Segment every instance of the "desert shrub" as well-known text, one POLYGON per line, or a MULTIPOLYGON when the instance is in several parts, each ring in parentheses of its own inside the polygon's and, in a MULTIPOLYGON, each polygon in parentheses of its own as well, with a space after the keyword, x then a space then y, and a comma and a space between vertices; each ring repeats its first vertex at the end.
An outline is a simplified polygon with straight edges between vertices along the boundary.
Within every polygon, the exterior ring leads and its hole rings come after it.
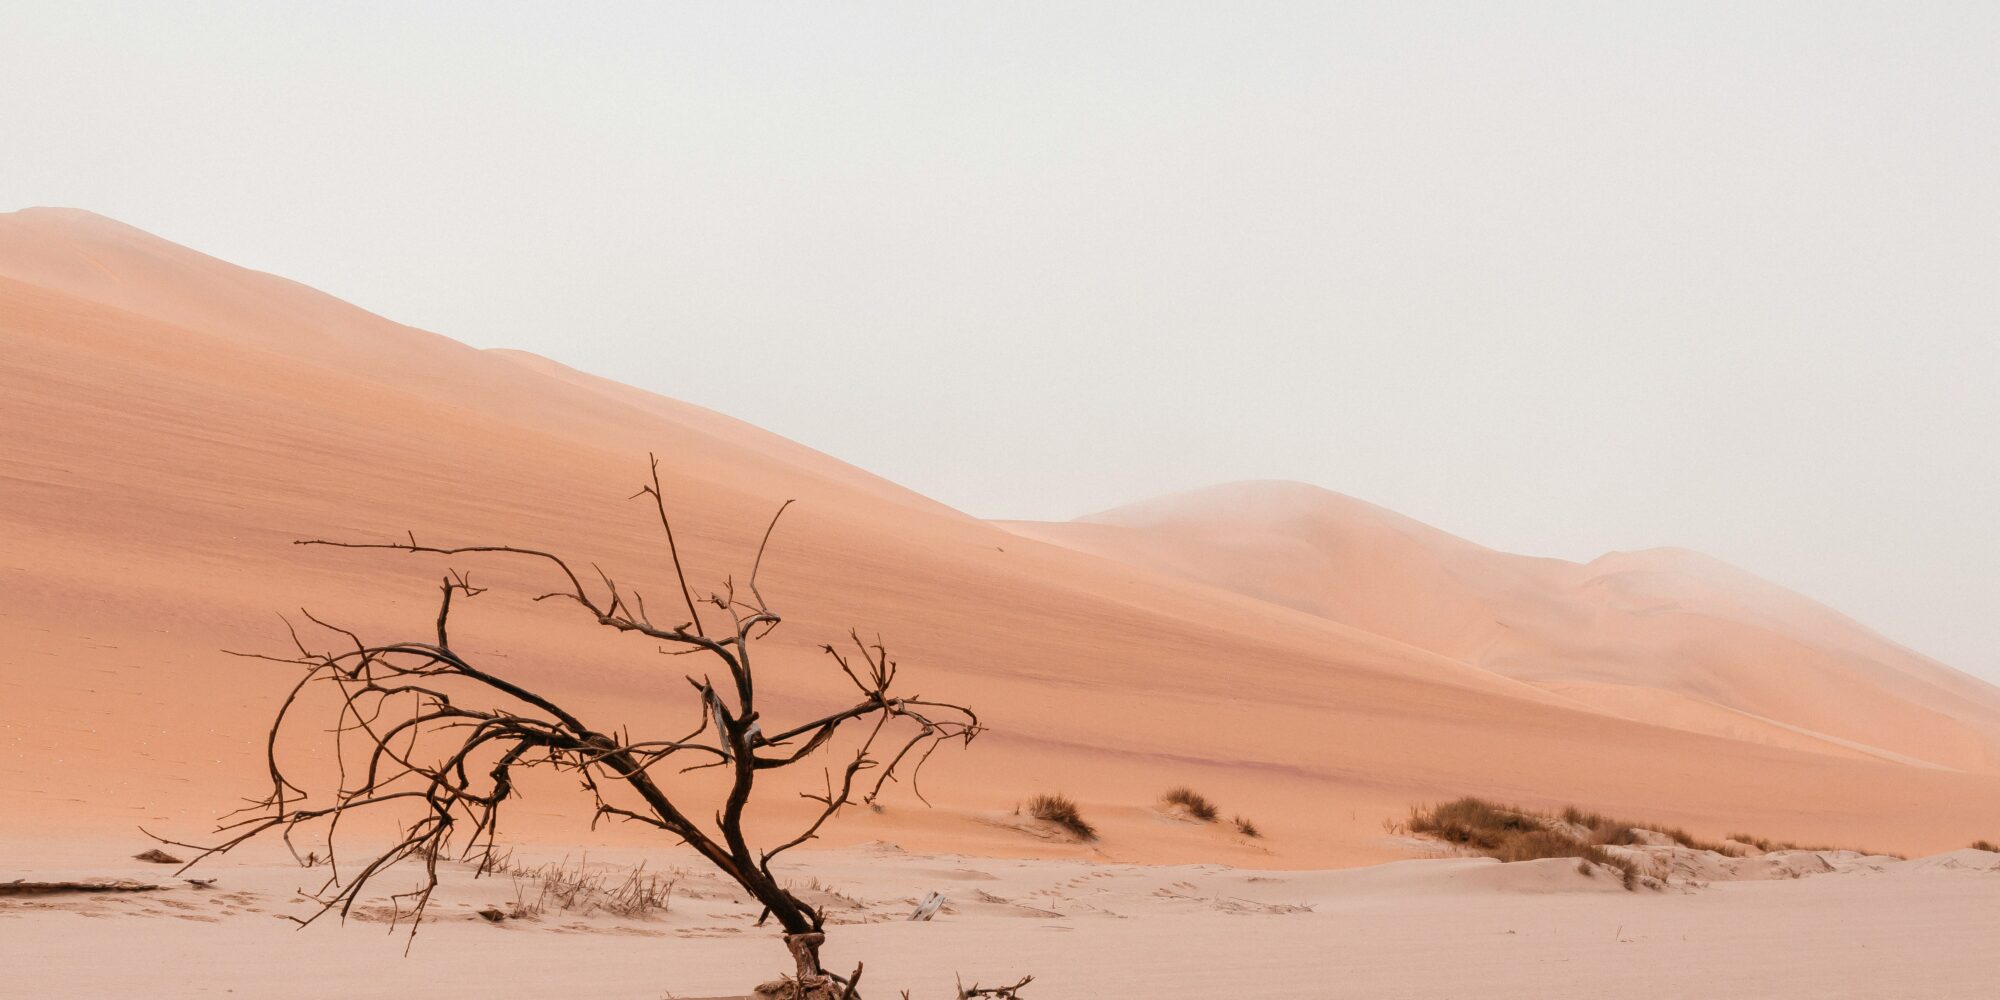
POLYGON ((1232 822, 1240 834, 1252 838, 1261 838, 1262 834, 1259 828, 1248 818, 1239 815, 1232 818, 1232 822))
POLYGON ((1029 801, 1029 812, 1036 818, 1053 823, 1067 830, 1082 840, 1088 842, 1098 840, 1098 834, 1095 828, 1082 818, 1076 802, 1065 795, 1038 795, 1029 801))
POLYGON ((1642 829, 1663 835, 1680 845, 1695 850, 1703 850, 1733 856, 1740 854, 1740 848, 1726 843, 1699 839, 1681 828, 1646 822, 1636 822, 1611 818, 1599 813, 1581 810, 1574 806, 1567 806, 1559 814, 1564 821, 1587 829, 1587 839, 1597 844, 1623 846, 1641 845, 1646 841, 1636 832, 1642 829))
POLYGON ((1629 859, 1611 854, 1598 845, 1585 842, 1553 829, 1542 829, 1516 835, 1504 841, 1500 846, 1485 853, 1504 862, 1514 862, 1555 858, 1576 858, 1588 865, 1608 866, 1618 871, 1626 889, 1636 888, 1640 872, 1638 866, 1629 859))
POLYGON ((1555 830, 1540 829, 1515 834, 1504 839, 1485 853, 1506 862, 1516 862, 1551 858, 1584 857, 1582 850, 1590 845, 1555 830))
POLYGON ((1466 797, 1443 804, 1413 808, 1406 826, 1412 833, 1429 835, 1446 842, 1484 852, 1501 848, 1508 840, 1527 833, 1545 829, 1545 824, 1520 810, 1499 806, 1474 797, 1466 797))
POLYGON ((1974 841, 1970 846, 1974 849, 1990 852, 2000 853, 2000 847, 1989 841, 1984 839, 1980 839, 1974 841))
MULTIPOLYGON (((1594 875, 1594 866, 1607 866, 1618 871, 1626 889, 1638 887, 1641 871, 1631 860, 1606 852, 1600 844, 1576 837, 1554 821, 1559 818, 1468 797, 1441 804, 1413 808, 1406 825, 1411 832, 1430 836, 1507 863, 1552 858, 1577 858, 1580 871, 1594 875)), ((1579 813, 1572 809, 1560 814, 1560 819, 1575 826, 1630 834, 1629 826, 1609 822, 1596 815, 1579 813)))
MULTIPOLYGON (((1591 865, 1607 865, 1620 871, 1627 889, 1637 886, 1642 872, 1630 859, 1608 851, 1606 847, 1643 845, 1648 839, 1637 832, 1643 830, 1663 835, 1682 847, 1734 856, 1743 850, 1735 844, 1702 840, 1679 828, 1618 820, 1571 806, 1550 814, 1466 797, 1441 804, 1413 807, 1405 824, 1385 826, 1431 837, 1503 861, 1579 857, 1579 870, 1591 874, 1591 865)), ((1737 833, 1726 839, 1767 851, 1787 850, 1830 851, 1838 848, 1808 847, 1737 833)))
POLYGON ((1167 791, 1162 797, 1167 804, 1181 806, 1194 818, 1203 822, 1215 822, 1219 815, 1217 807, 1208 799, 1187 786, 1178 786, 1167 791))

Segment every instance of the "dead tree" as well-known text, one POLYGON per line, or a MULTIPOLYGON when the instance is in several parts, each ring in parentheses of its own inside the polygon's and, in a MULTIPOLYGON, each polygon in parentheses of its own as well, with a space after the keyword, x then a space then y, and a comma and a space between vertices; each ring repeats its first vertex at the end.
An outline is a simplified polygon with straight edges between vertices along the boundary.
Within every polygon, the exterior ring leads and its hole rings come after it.
POLYGON ((874 802, 889 782, 916 775, 938 746, 970 742, 982 729, 970 707, 893 693, 898 667, 882 645, 849 632, 852 650, 822 647, 859 696, 850 706, 792 726, 767 725, 759 712, 751 648, 782 621, 758 590, 758 570, 785 502, 766 527, 742 595, 732 583, 699 601, 686 580, 655 458, 650 482, 632 498, 649 497, 658 519, 679 591, 674 624, 662 626, 649 617, 643 597, 594 568, 590 584, 566 559, 548 552, 503 545, 435 547, 408 540, 374 543, 309 540, 299 544, 476 558, 521 558, 544 565, 557 585, 533 600, 570 602, 602 626, 664 644, 659 651, 702 656, 725 680, 690 674, 691 729, 671 738, 595 728, 550 698, 477 665, 453 648, 449 624, 455 601, 483 594, 465 575, 447 568, 441 580, 434 636, 379 645, 302 611, 337 647, 317 651, 292 627, 296 656, 257 656, 297 666, 303 672, 281 703, 266 738, 270 794, 224 819, 216 845, 179 844, 200 851, 190 864, 277 830, 297 856, 292 834, 308 824, 324 824, 329 837, 343 817, 365 811, 408 809, 416 816, 388 848, 371 852, 357 869, 334 862, 307 924, 331 911, 346 916, 367 884, 399 862, 415 859, 424 873, 416 889, 392 896, 396 919, 409 918, 413 934, 438 883, 439 858, 490 859, 499 818, 521 769, 549 768, 575 775, 595 806, 593 818, 642 823, 677 838, 742 887, 780 927, 796 965, 795 997, 855 997, 858 974, 832 975, 819 965, 825 915, 783 886, 771 865, 781 854, 812 839, 846 804, 874 802), (826 771, 823 792, 802 793, 816 808, 796 834, 773 846, 754 848, 745 837, 745 813, 761 774, 804 762, 850 726, 864 734, 852 757, 826 771), (326 733, 298 716, 303 694, 329 688, 338 693, 332 735, 341 778, 329 798, 315 798, 291 778, 281 745, 300 732, 326 733), (670 782, 673 775, 706 768, 726 768, 729 779, 720 802, 689 802, 700 794, 670 782))

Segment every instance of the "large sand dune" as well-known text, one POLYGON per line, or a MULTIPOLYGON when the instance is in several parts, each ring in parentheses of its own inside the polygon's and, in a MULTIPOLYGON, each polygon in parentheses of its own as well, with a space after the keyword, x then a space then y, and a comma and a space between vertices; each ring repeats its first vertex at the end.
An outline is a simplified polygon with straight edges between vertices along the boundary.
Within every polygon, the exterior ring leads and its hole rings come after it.
POLYGON ((1533 684, 1611 714, 1729 737, 1831 753, 1854 752, 1954 769, 1991 771, 2000 765, 2000 690, 1898 646, 1825 607, 1701 554, 1672 549, 1612 553, 1585 564, 1496 552, 1351 497, 1297 483, 1248 481, 1143 502, 1066 523, 1010 525, 1025 535, 1304 611, 1533 684))
MULTIPOLYGON (((300 607, 385 638, 424 634, 439 562, 293 547, 299 537, 517 543, 560 549, 664 594, 664 550, 643 508, 624 502, 658 452, 699 585, 740 572, 778 501, 799 499, 772 542, 763 589, 788 618, 766 652, 768 712, 809 712, 838 691, 816 647, 854 625, 885 636, 919 689, 975 703, 995 729, 966 752, 940 757, 925 778, 934 811, 907 801, 844 822, 834 837, 986 855, 1096 855, 1120 861, 1232 863, 1294 869, 1406 857, 1381 826, 1410 802, 1472 791, 1533 804, 1572 802, 1685 826, 1929 854, 2000 830, 1993 689, 1887 645, 1830 612, 1680 553, 1629 554, 1579 566, 1499 555, 1318 492, 1252 486, 1073 526, 990 525, 742 422, 511 352, 480 351, 370 314, 294 283, 229 265, 86 212, 30 209, 0 220, 0 836, 126 832, 139 822, 190 836, 258 783, 262 733, 288 674, 220 649, 283 650, 282 612, 300 607), (1007 815, 1025 795, 1058 788, 1078 798, 1107 834, 1093 849, 1024 835, 1007 815), (1207 790, 1269 832, 1255 842, 1161 817, 1152 800, 1178 782, 1207 790)), ((682 664, 543 604, 522 566, 463 562, 496 588, 467 607, 459 632, 470 651, 587 710, 599 728, 680 724, 682 664)), ((519 837, 582 837, 563 798, 553 790, 520 803, 519 837)), ((693 371, 647 373, 652 382, 700 379, 693 371)), ((825 406, 867 405, 829 390, 825 406)))

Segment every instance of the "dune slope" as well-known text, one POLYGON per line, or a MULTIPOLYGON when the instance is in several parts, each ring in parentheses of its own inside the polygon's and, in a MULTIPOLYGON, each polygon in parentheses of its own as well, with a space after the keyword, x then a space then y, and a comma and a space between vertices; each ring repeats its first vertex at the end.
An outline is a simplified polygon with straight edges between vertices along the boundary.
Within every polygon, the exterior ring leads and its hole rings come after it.
MULTIPOLYGON (((1973 723, 1909 744, 1835 726, 1901 686, 1941 683, 1865 671, 1824 694, 1832 717, 1797 724, 1927 763, 1811 735, 1791 742, 1649 722, 1578 692, 1602 679, 1575 665, 1545 676, 1455 646, 1447 617, 1412 605, 1413 630, 1330 616, 1302 580, 1243 594, 985 524, 814 451, 718 414, 508 352, 484 352, 388 321, 286 280, 236 267, 85 212, 33 210, 0 216, 0 646, 0 836, 129 832, 138 824, 192 836, 258 786, 264 726, 290 678, 285 668, 221 653, 287 649, 281 613, 302 607, 379 639, 426 635, 439 561, 292 547, 300 537, 520 544, 562 550, 653 592, 668 592, 664 551, 647 511, 625 501, 658 453, 697 588, 743 573, 769 512, 795 497, 764 566, 766 594, 788 618, 763 655, 767 712, 797 716, 833 704, 837 677, 816 648, 854 626, 883 634, 917 690, 973 702, 994 728, 967 752, 940 756, 924 781, 933 811, 907 799, 837 826, 834 837, 976 853, 1307 866, 1389 859, 1409 853, 1381 827, 1412 800, 1472 792, 1539 805, 1574 801, 1719 835, 1729 829, 1911 852, 1949 849, 2000 827, 2000 779, 1975 767, 1985 736, 1973 723), (1010 819, 1015 802, 1052 789, 1075 795, 1107 835, 1095 848, 1027 836, 1010 819), (1178 782, 1204 787, 1268 831, 1256 842, 1161 817, 1153 799, 1178 782)), ((460 562, 495 588, 463 609, 454 644, 585 712, 597 728, 680 728, 687 717, 681 663, 529 598, 542 583, 520 566, 460 562)), ((521 800, 511 831, 522 838, 581 839, 583 826, 558 786, 521 800)), ((1951 704, 1894 696, 1943 717, 1951 704)), ((782 813, 792 795, 779 788, 765 800, 782 813)))
POLYGON ((1854 752, 1954 769, 1992 771, 2000 762, 2000 690, 1904 649, 1821 605, 1705 556, 1675 549, 1612 553, 1585 564, 1499 553, 1354 498, 1298 483, 1250 481, 1154 499, 1062 524, 1011 524, 1018 533, 1341 622, 1556 692, 1607 713, 1736 738, 1834 753, 1854 752))

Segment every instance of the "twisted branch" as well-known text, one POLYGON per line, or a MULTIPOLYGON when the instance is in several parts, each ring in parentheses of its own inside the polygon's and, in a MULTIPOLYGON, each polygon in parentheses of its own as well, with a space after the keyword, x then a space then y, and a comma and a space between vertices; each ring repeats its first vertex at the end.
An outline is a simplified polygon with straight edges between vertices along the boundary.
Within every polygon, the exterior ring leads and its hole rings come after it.
MULTIPOLYGON (((278 706, 265 741, 270 792, 222 820, 220 842, 205 845, 155 838, 196 852, 188 867, 275 830, 298 858, 293 834, 324 822, 330 869, 306 925, 332 911, 346 917, 369 882, 400 862, 418 858, 424 873, 416 889, 392 895, 392 921, 409 920, 412 940, 438 882, 439 858, 491 859, 501 813, 514 794, 518 769, 545 768, 574 775, 593 802, 592 825, 601 820, 640 822, 675 836, 747 891, 793 940, 823 933, 825 915, 787 890, 770 868, 775 857, 810 840, 855 797, 862 772, 878 772, 859 800, 872 804, 887 784, 907 772, 912 785, 931 753, 947 742, 969 743, 983 728, 970 707, 892 694, 897 668, 879 639, 870 645, 850 630, 858 658, 824 647, 859 695, 853 705, 766 736, 756 709, 751 644, 782 622, 757 588, 763 557, 788 499, 766 525, 742 599, 732 583, 698 602, 684 572, 655 457, 649 482, 633 495, 652 498, 689 620, 665 627, 648 618, 643 597, 592 565, 595 586, 556 553, 508 545, 430 546, 417 541, 353 542, 311 538, 294 544, 460 557, 522 556, 555 570, 558 586, 531 599, 573 602, 603 627, 647 637, 668 652, 707 655, 729 674, 735 705, 705 679, 686 678, 696 692, 693 728, 680 738, 636 738, 592 727, 552 699, 475 665, 453 647, 450 618, 457 605, 488 592, 454 569, 444 570, 432 638, 371 645, 353 632, 300 612, 339 645, 314 649, 287 618, 295 655, 238 654, 297 666, 303 672, 278 706), (804 762, 850 724, 864 724, 866 734, 836 779, 828 769, 822 793, 802 793, 820 807, 800 832, 768 849, 754 850, 744 834, 744 814, 759 773, 804 762), (332 733, 339 779, 323 801, 289 777, 280 737, 305 725, 294 710, 308 691, 330 691, 337 705, 332 733), (390 846, 370 849, 359 868, 343 872, 335 842, 342 817, 379 807, 417 811, 390 846), (656 779, 654 768, 670 760, 682 770, 730 768, 729 787, 708 822, 656 779), (697 607, 705 602, 731 620, 726 636, 705 629, 697 607), (891 728, 898 727, 893 755, 874 752, 891 728), (350 759, 348 741, 358 741, 363 751, 350 759)), ((850 981, 831 976, 853 996, 859 968, 850 981)), ((808 956, 817 975, 817 937, 808 956)))

